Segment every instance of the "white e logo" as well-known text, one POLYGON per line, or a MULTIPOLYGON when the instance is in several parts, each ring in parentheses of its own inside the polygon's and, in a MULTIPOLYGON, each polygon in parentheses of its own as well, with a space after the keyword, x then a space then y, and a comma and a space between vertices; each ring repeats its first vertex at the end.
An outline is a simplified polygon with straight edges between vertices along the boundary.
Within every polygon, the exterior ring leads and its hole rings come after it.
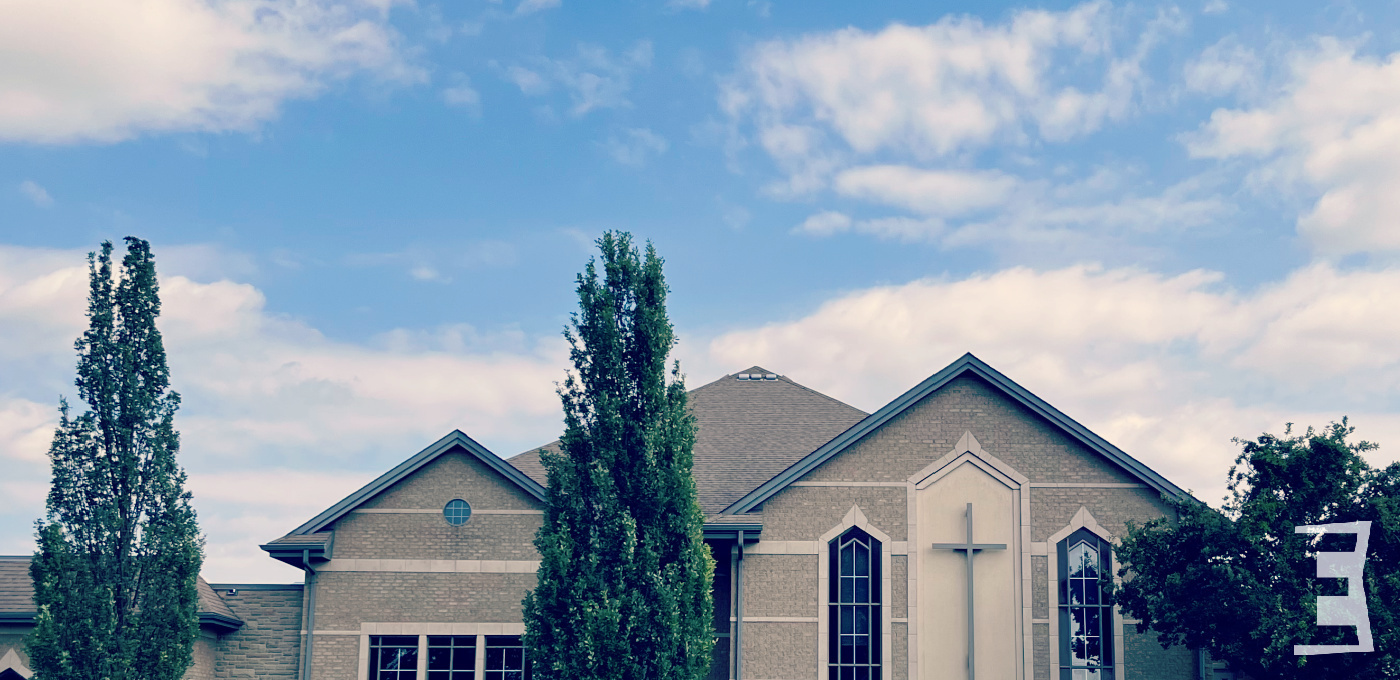
POLYGON ((1314 655, 1355 652, 1374 652, 1363 578, 1371 521, 1355 522, 1297 526, 1294 533, 1329 534, 1354 534, 1358 537, 1354 550, 1347 552, 1324 552, 1317 554, 1317 577, 1322 578, 1342 578, 1347 580, 1347 594, 1342 596, 1317 596, 1317 626, 1356 626, 1359 645, 1294 645, 1294 655, 1314 655))

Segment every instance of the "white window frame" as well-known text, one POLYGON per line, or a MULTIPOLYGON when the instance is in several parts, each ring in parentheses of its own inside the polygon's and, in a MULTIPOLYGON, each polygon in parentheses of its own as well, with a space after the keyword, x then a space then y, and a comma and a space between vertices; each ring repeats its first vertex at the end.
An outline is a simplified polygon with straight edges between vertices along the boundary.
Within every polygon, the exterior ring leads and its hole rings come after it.
MULTIPOLYGON (((1086 529, 1111 545, 1112 576, 1115 585, 1121 585, 1121 580, 1117 573, 1120 567, 1117 557, 1118 539, 1102 527, 1085 507, 1081 506, 1069 523, 1047 539, 1048 584, 1049 589, 1050 669, 1052 680, 1058 680, 1061 665, 1060 652, 1059 609, 1061 605, 1058 586, 1059 578, 1057 552, 1059 543, 1080 529, 1086 529)), ((1119 607, 1115 605, 1112 609, 1114 672, 1114 680, 1123 680, 1125 676, 1123 620, 1119 607)))
POLYGON ((821 536, 818 545, 823 547, 819 552, 818 568, 817 613, 818 624, 816 680, 827 680, 828 676, 830 632, 829 610, 830 544, 852 527, 859 528, 880 542, 881 594, 881 620, 880 633, 881 637, 880 672, 881 680, 892 680, 892 629, 891 612, 892 584, 890 572, 892 546, 893 542, 888 535, 870 523, 857 504, 853 506, 840 523, 821 536))
POLYGON ((369 680, 370 636, 417 636, 419 646, 417 680, 426 680, 428 657, 427 636, 475 636, 477 648, 474 673, 475 680, 485 680, 486 636, 524 636, 524 623, 397 623, 367 622, 361 624, 358 680, 369 680))

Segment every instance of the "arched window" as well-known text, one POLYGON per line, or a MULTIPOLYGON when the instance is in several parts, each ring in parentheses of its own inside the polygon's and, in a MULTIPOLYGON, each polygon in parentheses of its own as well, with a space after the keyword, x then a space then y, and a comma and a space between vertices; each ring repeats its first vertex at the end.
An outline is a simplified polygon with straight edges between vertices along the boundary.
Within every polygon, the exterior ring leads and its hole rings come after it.
POLYGON ((831 542, 829 549, 830 568, 829 613, 829 680, 879 680, 881 676, 881 570, 882 552, 880 542, 860 529, 853 527, 831 542))
POLYGON ((1113 680, 1113 623, 1112 606, 1106 603, 1102 593, 1101 579, 1110 576, 1112 567, 1110 544, 1086 529, 1079 529, 1058 544, 1060 680, 1113 680))

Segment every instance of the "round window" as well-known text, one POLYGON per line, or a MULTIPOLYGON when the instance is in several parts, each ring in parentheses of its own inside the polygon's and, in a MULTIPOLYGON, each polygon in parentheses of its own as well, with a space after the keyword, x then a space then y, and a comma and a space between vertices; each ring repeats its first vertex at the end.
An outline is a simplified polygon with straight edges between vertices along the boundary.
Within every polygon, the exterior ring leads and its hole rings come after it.
POLYGON ((465 524, 469 519, 471 515, 471 507, 466 501, 459 499, 454 499, 446 504, 443 510, 444 517, 449 524, 455 526, 459 526, 465 524))

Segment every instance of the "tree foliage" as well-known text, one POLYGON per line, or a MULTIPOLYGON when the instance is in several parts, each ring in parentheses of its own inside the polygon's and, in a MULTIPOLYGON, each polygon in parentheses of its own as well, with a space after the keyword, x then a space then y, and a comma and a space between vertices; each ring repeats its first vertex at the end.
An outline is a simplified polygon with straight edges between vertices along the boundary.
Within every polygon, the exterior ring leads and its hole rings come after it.
POLYGON ((525 641, 533 660, 535 677, 545 680, 677 680, 702 678, 709 667, 713 639, 710 583, 714 565, 702 540, 703 519, 691 473, 695 427, 678 363, 667 378, 666 360, 675 340, 665 309, 666 288, 661 260, 649 243, 643 256, 632 244, 630 235, 608 233, 598 240, 602 258, 602 279, 593 260, 577 278, 579 308, 566 332, 574 368, 560 389, 566 425, 559 452, 540 452, 548 477, 548 508, 534 543, 541 556, 537 587, 524 599, 525 641))
POLYGON ((1381 470, 1369 467, 1361 454, 1377 447, 1369 442, 1347 442, 1354 430, 1346 420, 1296 437, 1289 426, 1282 437, 1264 433, 1255 440, 1234 440, 1243 447, 1228 477, 1229 494, 1219 512, 1190 498, 1174 502, 1180 520, 1158 519, 1140 527, 1131 526, 1117 553, 1126 580, 1115 597, 1125 616, 1140 619, 1139 631, 1154 630, 1161 644, 1202 648, 1253 678, 1304 679, 1372 679, 1400 677, 1400 462, 1381 470), (1355 627, 1316 627, 1317 595, 1344 595, 1346 581, 1317 578, 1317 552, 1353 550, 1354 536, 1298 534, 1294 526, 1370 520, 1372 524, 1364 580, 1376 652, 1294 656, 1294 644, 1356 644, 1355 627))
POLYGON ((75 417, 65 399, 60 406, 60 422, 51 445, 52 479, 45 518, 36 522, 38 547, 31 565, 38 616, 27 647, 38 680, 176 680, 190 666, 197 625, 197 578, 202 559, 202 545, 183 472, 175 461, 180 442, 172 421, 181 399, 171 390, 162 338, 155 325, 160 309, 154 261, 147 242, 128 237, 119 279, 114 281, 110 242, 103 243, 100 254, 89 255, 88 328, 75 343, 78 356, 76 387, 88 409, 75 417))

